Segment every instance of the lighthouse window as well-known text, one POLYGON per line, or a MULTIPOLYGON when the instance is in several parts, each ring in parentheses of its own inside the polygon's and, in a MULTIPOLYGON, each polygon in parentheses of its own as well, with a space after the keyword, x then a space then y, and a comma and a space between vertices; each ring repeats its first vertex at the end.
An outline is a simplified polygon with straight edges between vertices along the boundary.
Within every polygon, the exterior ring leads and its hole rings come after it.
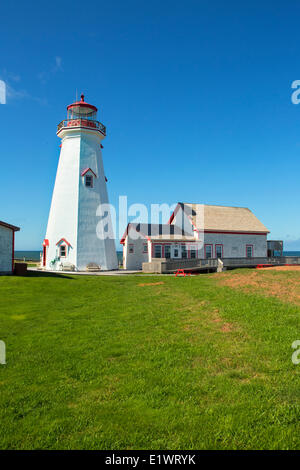
POLYGON ((91 175, 86 175, 85 178, 85 186, 88 187, 93 187, 93 176, 91 175))
POLYGON ((61 245, 60 248, 60 256, 62 257, 66 257, 66 247, 65 245, 61 245))

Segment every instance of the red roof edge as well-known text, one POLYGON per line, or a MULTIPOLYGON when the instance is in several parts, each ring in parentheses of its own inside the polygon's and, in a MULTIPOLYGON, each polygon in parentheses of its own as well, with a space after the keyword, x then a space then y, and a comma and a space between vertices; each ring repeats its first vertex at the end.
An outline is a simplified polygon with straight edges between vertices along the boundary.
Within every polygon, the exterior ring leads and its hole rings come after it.
POLYGON ((58 245, 62 242, 64 242, 69 246, 71 246, 71 244, 64 238, 62 238, 55 244, 58 245))
MULTIPOLYGON (((125 244, 125 240, 128 234, 130 225, 132 224, 130 223, 128 223, 127 227, 120 241, 120 244, 124 245, 125 244)), ((142 232, 139 231, 138 233, 148 240, 152 241, 151 240, 151 238, 142 232)))
POLYGON ((178 211, 180 206, 180 202, 179 204, 178 202, 173 212, 170 217, 169 221, 166 223, 170 225, 173 222, 174 218, 178 211))
POLYGON ((10 229, 14 231, 20 231, 20 228, 16 226, 6 223, 7 222, 0 221, 0 225, 10 229))
POLYGON ((96 178, 97 176, 94 171, 90 168, 87 168, 83 170, 82 169, 81 176, 83 176, 89 171, 91 171, 96 178))
POLYGON ((73 107, 86 107, 91 109, 96 112, 97 112, 97 108, 95 106, 85 102, 84 100, 84 96, 82 93, 81 97, 81 101, 78 101, 71 104, 67 106, 67 110, 71 109, 73 107))
POLYGON ((126 237, 128 234, 130 224, 129 222, 124 233, 120 241, 120 244, 124 244, 125 242, 126 237))

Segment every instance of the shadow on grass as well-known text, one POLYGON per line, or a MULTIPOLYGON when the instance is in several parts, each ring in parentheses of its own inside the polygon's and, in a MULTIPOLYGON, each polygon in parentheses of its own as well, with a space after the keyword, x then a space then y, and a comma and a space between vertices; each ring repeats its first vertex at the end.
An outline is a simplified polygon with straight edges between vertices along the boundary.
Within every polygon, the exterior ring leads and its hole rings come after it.
POLYGON ((54 273, 39 271, 27 271, 26 275, 23 276, 21 275, 15 277, 41 277, 60 278, 72 280, 75 280, 75 278, 68 275, 56 273, 52 272, 54 273))

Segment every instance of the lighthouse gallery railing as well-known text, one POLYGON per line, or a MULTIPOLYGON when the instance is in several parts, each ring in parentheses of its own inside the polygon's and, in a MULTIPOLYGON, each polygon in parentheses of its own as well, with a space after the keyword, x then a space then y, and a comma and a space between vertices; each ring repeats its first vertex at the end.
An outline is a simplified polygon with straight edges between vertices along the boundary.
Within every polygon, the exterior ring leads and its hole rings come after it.
POLYGON ((59 123, 57 127, 57 133, 61 128, 80 127, 90 128, 93 129, 98 130, 104 135, 106 135, 106 128, 101 122, 97 121, 80 118, 76 119, 70 119, 64 120, 59 123))

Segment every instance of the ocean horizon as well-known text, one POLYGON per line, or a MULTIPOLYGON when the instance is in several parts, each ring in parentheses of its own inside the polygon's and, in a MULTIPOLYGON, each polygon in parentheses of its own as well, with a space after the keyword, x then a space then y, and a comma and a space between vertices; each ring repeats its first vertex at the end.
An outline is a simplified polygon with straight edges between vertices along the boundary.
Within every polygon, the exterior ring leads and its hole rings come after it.
MULTIPOLYGON (((13 253, 15 253, 15 259, 29 261, 39 261, 40 259, 40 255, 42 252, 41 250, 31 251, 25 251, 17 250, 13 253)), ((300 258, 300 250, 298 251, 283 251, 283 255, 286 256, 299 256, 300 258)), ((117 256, 118 260, 122 260, 123 256, 123 255, 122 251, 117 251, 117 256)))
MULTIPOLYGON (((30 251, 24 250, 16 250, 14 253, 15 259, 19 260, 32 261, 40 261, 40 256, 42 252, 41 250, 35 250, 30 251)), ((117 254, 118 260, 122 260, 123 256, 123 255, 122 251, 117 251, 117 254)))

